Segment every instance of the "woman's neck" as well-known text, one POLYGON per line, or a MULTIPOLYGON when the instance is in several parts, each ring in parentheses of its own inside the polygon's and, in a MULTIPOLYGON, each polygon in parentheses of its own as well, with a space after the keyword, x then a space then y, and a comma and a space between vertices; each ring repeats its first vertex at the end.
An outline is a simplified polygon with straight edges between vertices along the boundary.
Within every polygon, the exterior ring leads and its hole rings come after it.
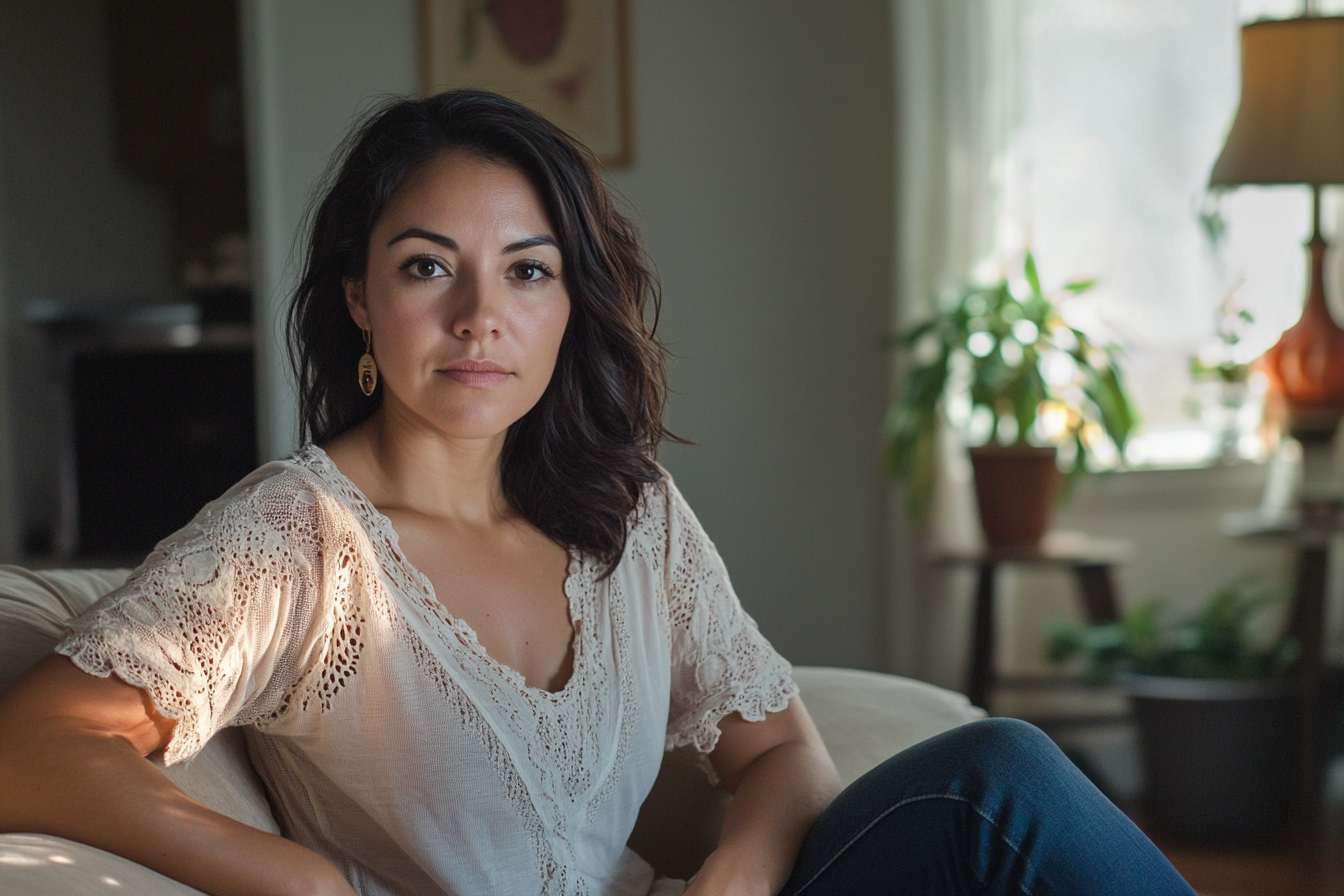
POLYGON ((380 511, 403 511, 473 525, 488 525, 513 515, 503 494, 499 463, 504 441, 504 433, 487 439, 457 439, 430 428, 386 404, 368 420, 322 447, 335 464, 380 511))

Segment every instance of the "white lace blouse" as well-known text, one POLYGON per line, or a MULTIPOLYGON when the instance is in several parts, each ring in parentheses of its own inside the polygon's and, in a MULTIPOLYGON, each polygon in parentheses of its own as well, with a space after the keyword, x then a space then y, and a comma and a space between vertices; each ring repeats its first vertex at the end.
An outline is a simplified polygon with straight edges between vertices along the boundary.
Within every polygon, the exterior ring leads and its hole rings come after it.
POLYGON ((163 715, 178 719, 164 762, 188 759, 225 725, 247 725, 250 750, 286 835, 328 857, 362 894, 533 894, 627 896, 680 892, 624 845, 667 749, 689 743, 706 754, 715 746, 720 718, 735 711, 752 721, 784 708, 797 691, 789 670, 739 605, 717 552, 671 481, 645 490, 624 555, 606 580, 593 559, 572 553, 565 589, 575 632, 572 677, 558 693, 527 686, 519 673, 489 657, 468 625, 446 612, 427 580, 402 556, 394 529, 319 448, 309 446, 289 459, 260 468, 157 547, 127 583, 73 622, 58 650, 92 675, 116 675, 148 692, 163 715))

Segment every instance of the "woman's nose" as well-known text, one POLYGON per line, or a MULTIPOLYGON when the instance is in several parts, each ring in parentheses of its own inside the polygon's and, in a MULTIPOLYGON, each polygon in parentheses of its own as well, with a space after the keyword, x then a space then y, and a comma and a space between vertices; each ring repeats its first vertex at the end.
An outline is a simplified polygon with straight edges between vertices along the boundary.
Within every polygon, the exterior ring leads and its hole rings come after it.
POLYGON ((460 280, 452 309, 451 331, 457 338, 482 340, 499 333, 502 311, 502 287, 489 283, 487 278, 468 276, 460 280))

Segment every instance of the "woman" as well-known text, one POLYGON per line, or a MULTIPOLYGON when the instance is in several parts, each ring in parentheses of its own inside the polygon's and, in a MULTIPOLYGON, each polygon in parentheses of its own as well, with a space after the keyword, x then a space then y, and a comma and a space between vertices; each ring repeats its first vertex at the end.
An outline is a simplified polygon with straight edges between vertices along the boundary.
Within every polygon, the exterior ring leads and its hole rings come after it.
POLYGON ((316 214, 290 319, 306 448, 251 475, 156 549, 126 584, 73 623, 69 636, 0 703, 0 830, 46 831, 114 851, 210 893, 677 894, 624 845, 667 747, 694 744, 733 799, 720 842, 686 893, 1190 892, 1157 851, 1030 726, 998 721, 970 725, 895 757, 836 799, 838 777, 782 661, 739 607, 717 553, 653 454, 663 436, 664 359, 645 314, 654 289, 632 226, 615 210, 588 154, 535 114, 492 93, 460 91, 388 104, 353 134, 316 214), (144 758, 187 759, 224 725, 246 725, 251 753, 287 838, 272 837, 211 812, 180 793, 144 758))

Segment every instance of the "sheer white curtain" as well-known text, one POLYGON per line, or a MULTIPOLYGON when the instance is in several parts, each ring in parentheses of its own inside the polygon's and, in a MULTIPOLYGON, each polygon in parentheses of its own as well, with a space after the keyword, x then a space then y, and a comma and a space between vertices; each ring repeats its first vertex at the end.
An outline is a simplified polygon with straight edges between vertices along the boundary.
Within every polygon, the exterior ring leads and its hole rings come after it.
MULTIPOLYGON (((902 328, 926 314, 930 297, 964 279, 973 266, 994 255, 1003 190, 1001 160, 1015 120, 1014 34, 1018 15, 1015 4, 996 0, 893 0, 894 54, 896 60, 897 236, 894 327, 902 328)), ((928 534, 911 530, 899 496, 893 502, 892 602, 889 665, 896 670, 955 688, 964 687, 970 583, 965 573, 938 571, 921 562, 921 542, 925 536, 942 543, 965 543, 977 538, 977 522, 971 496, 969 465, 953 438, 944 439, 947 457, 928 534)))

